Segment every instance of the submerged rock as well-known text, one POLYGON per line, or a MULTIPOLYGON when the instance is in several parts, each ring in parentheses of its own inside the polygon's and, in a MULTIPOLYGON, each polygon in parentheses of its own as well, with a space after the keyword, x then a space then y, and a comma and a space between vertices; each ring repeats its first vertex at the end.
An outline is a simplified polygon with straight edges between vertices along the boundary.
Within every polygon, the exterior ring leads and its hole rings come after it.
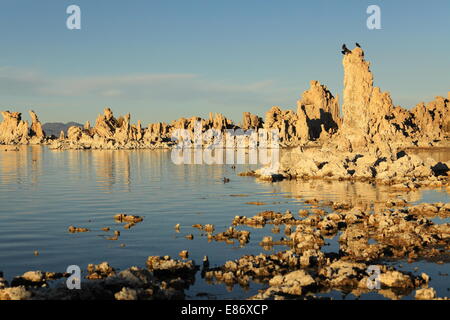
POLYGON ((182 276, 189 277, 195 274, 198 268, 192 260, 184 261, 175 260, 170 258, 170 256, 166 256, 162 257, 158 256, 150 256, 147 260, 147 266, 149 270, 153 272, 156 276, 161 277, 165 277, 182 276))
POLYGON ((436 298, 436 291, 432 288, 424 288, 416 291, 415 295, 415 299, 418 300, 432 300, 436 298))
POLYGON ((69 232, 72 233, 81 233, 87 232, 91 231, 87 228, 71 226, 69 226, 68 229, 69 232))
POLYGON ((121 222, 136 223, 141 222, 143 221, 143 217, 130 215, 122 213, 118 214, 117 213, 114 217, 115 220, 121 222))

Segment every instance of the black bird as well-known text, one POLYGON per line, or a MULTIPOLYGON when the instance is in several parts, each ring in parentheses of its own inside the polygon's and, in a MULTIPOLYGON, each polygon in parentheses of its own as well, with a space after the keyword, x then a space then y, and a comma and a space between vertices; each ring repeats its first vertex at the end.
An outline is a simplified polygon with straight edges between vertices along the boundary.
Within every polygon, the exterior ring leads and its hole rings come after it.
POLYGON ((222 181, 224 182, 222 183, 226 183, 230 182, 230 179, 225 177, 224 177, 222 181))
POLYGON ((355 43, 358 48, 361 48, 360 44, 356 42, 357 43, 355 43))
POLYGON ((352 52, 347 48, 345 44, 342 45, 342 50, 344 51, 340 51, 343 53, 341 54, 345 54, 344 55, 352 52))
POLYGON ((209 260, 207 256, 204 256, 203 261, 203 267, 204 269, 208 269, 210 264, 209 265, 209 260))

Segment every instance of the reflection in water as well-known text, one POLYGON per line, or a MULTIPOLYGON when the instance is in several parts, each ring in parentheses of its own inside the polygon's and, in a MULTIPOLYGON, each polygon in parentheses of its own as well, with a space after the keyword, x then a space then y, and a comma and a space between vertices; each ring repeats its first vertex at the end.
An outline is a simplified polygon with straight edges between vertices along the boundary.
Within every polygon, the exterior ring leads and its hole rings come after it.
MULTIPOLYGON (((386 203, 386 201, 399 197, 409 202, 417 202, 422 200, 423 192, 418 190, 414 191, 402 192, 394 191, 386 186, 377 186, 363 182, 311 180, 309 181, 284 181, 277 183, 277 192, 285 192, 292 193, 293 196, 308 199, 314 199, 326 201, 348 201, 357 206, 366 206, 370 203, 374 203, 374 209, 378 209, 378 205, 386 203)), ((439 149, 419 149, 408 151, 415 153, 423 159, 432 158, 438 161, 445 162, 450 161, 450 148, 441 148, 439 149)), ((446 190, 450 195, 450 189, 446 190)))
POLYGON ((322 201, 344 201, 349 202, 358 207, 366 207, 373 202, 374 209, 378 209, 377 206, 385 204, 389 200, 399 197, 409 202, 415 202, 421 199, 422 191, 398 192, 394 192, 385 186, 377 186, 362 182, 342 181, 326 181, 318 180, 302 181, 283 181, 278 183, 279 192, 284 192, 291 193, 293 197, 298 197, 304 200, 316 199, 322 201))
MULTIPOLYGON (((17 183, 28 183, 36 185, 43 172, 43 161, 65 165, 64 169, 72 172, 71 178, 80 179, 86 175, 95 176, 99 187, 106 191, 112 192, 114 185, 120 185, 123 191, 129 191, 132 183, 143 183, 143 179, 149 179, 157 183, 160 176, 167 174, 178 178, 183 177, 184 181, 197 177, 200 171, 206 175, 213 175, 219 179, 225 176, 224 165, 201 165, 195 164, 167 165, 167 161, 171 161, 170 151, 153 151, 143 150, 127 151, 123 150, 117 151, 110 150, 98 151, 52 151, 48 157, 43 158, 43 147, 37 146, 26 147, 22 146, 19 151, 0 152, 0 161, 1 179, 4 184, 17 183), (133 169, 138 174, 133 174, 133 169), (147 176, 141 173, 147 172, 147 176)), ((314 198, 321 200, 331 200, 335 201, 348 199, 357 202, 365 201, 384 202, 402 193, 392 193, 384 186, 377 187, 361 182, 329 182, 317 180, 311 181, 283 181, 273 186, 280 192, 288 192, 297 197, 314 198)), ((413 151, 424 159, 431 157, 439 161, 450 161, 450 152, 447 148, 436 150, 419 150, 413 151)), ((402 195, 406 201, 420 201, 421 192, 414 191, 402 195)))
POLYGON ((1 181, 6 184, 13 183, 21 184, 26 182, 32 185, 36 185, 40 176, 42 175, 42 147, 38 146, 33 146, 29 147, 23 146, 18 147, 19 151, 3 151, 4 147, 3 146, 0 152, 0 161, 1 181))

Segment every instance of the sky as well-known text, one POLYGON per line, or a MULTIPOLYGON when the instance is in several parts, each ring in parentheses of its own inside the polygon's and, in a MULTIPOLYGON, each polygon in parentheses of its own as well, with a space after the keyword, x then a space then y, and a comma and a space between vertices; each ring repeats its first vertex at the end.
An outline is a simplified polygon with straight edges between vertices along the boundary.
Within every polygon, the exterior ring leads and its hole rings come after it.
POLYGON ((334 95, 342 96, 343 76, 341 46, 344 42, 351 49, 356 41, 362 45, 374 73, 375 85, 391 93, 394 104, 409 108, 422 101, 430 101, 439 95, 446 97, 450 87, 450 0, 412 1, 319 0, 315 1, 287 0, 137 0, 123 1, 101 0, 0 0, 0 110, 23 111, 25 120, 29 109, 35 110, 42 122, 94 121, 107 105, 117 116, 130 112, 134 123, 139 118, 144 124, 195 116, 207 117, 209 112, 219 112, 239 123, 243 112, 248 111, 263 116, 271 106, 277 105, 285 109, 296 109, 296 102, 308 87, 310 80, 317 80, 328 87, 334 95), (369 30, 366 25, 368 5, 378 5, 381 9, 381 30, 369 30), (69 30, 66 25, 68 5, 78 5, 81 10, 81 30, 69 30))

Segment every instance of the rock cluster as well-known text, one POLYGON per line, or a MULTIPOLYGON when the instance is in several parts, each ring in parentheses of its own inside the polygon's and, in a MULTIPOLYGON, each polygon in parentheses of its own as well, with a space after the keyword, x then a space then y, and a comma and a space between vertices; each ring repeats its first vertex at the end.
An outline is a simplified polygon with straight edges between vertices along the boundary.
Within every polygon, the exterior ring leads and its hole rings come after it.
MULTIPOLYGON (((450 246, 450 225, 446 223, 439 224, 431 220, 436 217, 447 219, 450 215, 450 205, 443 203, 425 203, 413 206, 401 198, 397 201, 387 201, 385 209, 371 211, 367 207, 361 208, 345 202, 333 202, 323 203, 323 208, 299 211, 299 216, 295 217, 289 210, 284 213, 269 211, 260 212, 253 217, 237 216, 232 221, 233 226, 221 234, 225 237, 242 236, 244 231, 249 236, 250 231, 236 230, 237 226, 262 227, 268 224, 284 227, 289 240, 279 245, 289 246, 289 250, 277 251, 267 254, 245 255, 235 260, 226 261, 223 265, 211 267, 208 258, 204 258, 201 276, 209 283, 223 283, 230 287, 234 285, 248 287, 251 282, 261 283, 265 288, 250 299, 319 299, 321 294, 335 290, 359 296, 365 293, 376 292, 390 299, 399 299, 415 292, 416 299, 438 299, 435 289, 428 287, 430 278, 426 273, 417 274, 403 271, 382 263, 386 261, 406 260, 410 262, 419 260, 448 261, 448 250, 450 246), (325 240, 338 237, 339 250, 324 250, 325 240), (377 270, 378 276, 373 278, 373 270, 377 270)), ((62 284, 50 287, 49 282, 69 276, 68 274, 37 271, 31 271, 14 278, 9 285, 0 272, 0 300, 19 299, 115 299, 119 300, 162 299, 185 299, 184 290, 194 283, 196 274, 201 268, 186 256, 184 260, 176 260, 168 256, 149 256, 146 262, 147 269, 132 267, 120 272, 105 262, 87 265, 87 274, 80 290, 69 290, 62 284)), ((215 226, 206 224, 191 226, 212 236, 215 226)), ((261 243, 274 242, 271 237, 264 237, 261 243)), ((319 205, 319 201, 310 200, 310 204, 319 205)))
POLYGON ((30 138, 32 138, 32 143, 40 143, 44 141, 45 136, 45 132, 44 132, 41 124, 35 112, 30 110, 29 114, 32 121, 32 122, 29 133, 30 138))
POLYGON ((316 140, 321 138, 325 140, 335 133, 341 125, 342 121, 340 117, 339 104, 339 100, 337 96, 336 99, 328 89, 317 81, 311 81, 310 85, 310 89, 304 92, 301 99, 297 103, 297 113, 300 119, 306 119, 306 122, 309 134, 308 139, 311 140, 316 140))
MULTIPOLYGON (((269 254, 247 255, 218 267, 204 269, 201 274, 211 283, 225 283, 228 287, 237 284, 246 287, 252 282, 268 283, 269 287, 251 298, 256 299, 317 298, 317 294, 335 290, 351 293, 357 296, 374 290, 390 299, 398 299, 411 293, 417 288, 416 299, 436 299, 436 293, 432 288, 428 289, 429 276, 423 273, 419 275, 401 271, 379 262, 396 259, 414 261, 423 259, 434 260, 443 258, 450 245, 450 224, 435 224, 430 219, 437 216, 447 219, 450 215, 450 205, 441 203, 411 206, 403 200, 387 202, 385 208, 372 213, 344 203, 328 203, 334 211, 328 213, 321 209, 314 209, 309 212, 299 212, 301 219, 296 218, 289 211, 284 214, 271 211, 264 211, 251 218, 236 215, 232 224, 236 226, 244 225, 256 228, 271 224, 279 226, 285 225, 291 241, 283 243, 289 250, 269 254), (326 239, 330 239, 339 235, 339 252, 322 251, 326 239), (372 273, 376 268, 378 275, 379 288, 371 287, 372 273)), ((272 237, 264 237, 262 243, 272 241, 272 237)))
MULTIPOLYGON (((69 127, 66 138, 62 132, 60 138, 53 143, 51 149, 140 149, 145 148, 149 149, 164 148, 169 148, 174 145, 173 137, 177 137, 177 130, 186 130, 189 138, 193 143, 195 140, 194 134, 196 129, 200 132, 204 132, 209 129, 215 129, 222 132, 226 129, 232 129, 237 128, 232 122, 220 114, 213 115, 207 120, 197 117, 193 117, 189 119, 183 118, 174 121, 170 124, 162 123, 157 123, 149 124, 147 128, 143 128, 140 121, 136 124, 131 124, 131 118, 130 114, 115 118, 111 109, 105 108, 104 113, 98 116, 95 125, 91 128, 88 122, 83 128, 76 126, 69 127), (200 128, 195 128, 198 123, 200 128)), ((258 121, 251 117, 250 122, 246 124, 251 126, 255 125, 259 126, 258 121)), ((179 137, 182 139, 187 137, 179 137)))
POLYGON ((153 265, 148 270, 135 267, 131 267, 121 272, 117 271, 106 262, 96 265, 92 264, 88 265, 86 280, 82 282, 80 290, 69 290, 63 282, 50 287, 47 282, 70 276, 67 274, 62 274, 37 271, 30 271, 19 277, 14 278, 10 285, 0 277, 0 300, 150 300, 185 299, 185 291, 193 282, 193 278, 187 278, 184 272, 186 268, 194 268, 194 275, 197 267, 192 263, 183 263, 181 270, 177 261, 169 259, 170 265, 163 264, 153 265), (167 268, 171 270, 164 273, 167 268))
POLYGON ((259 116, 252 114, 248 112, 244 112, 243 115, 242 125, 241 126, 243 130, 247 130, 252 129, 256 130, 262 128, 263 124, 263 120, 259 116))
POLYGON ((21 113, 17 112, 2 111, 1 113, 3 117, 3 120, 0 124, 0 144, 12 145, 21 144, 37 144, 45 142, 45 134, 40 123, 36 114, 32 111, 29 112, 32 122, 30 129, 27 121, 22 121, 21 113))
POLYGON ((449 100, 442 97, 438 97, 426 106, 422 103, 411 111, 394 106, 389 93, 381 91, 379 87, 374 87, 373 75, 369 68, 370 64, 365 58, 363 50, 357 47, 343 57, 344 75, 343 110, 343 123, 337 135, 328 141, 326 147, 341 150, 364 152, 374 147, 387 148, 388 145, 394 149, 416 146, 424 147, 436 145, 440 140, 444 140, 449 134, 448 130, 449 116, 448 112, 450 104, 449 100))
POLYGON ((168 256, 162 256, 164 257, 156 256, 150 256, 147 260, 147 265, 148 269, 158 276, 162 278, 174 276, 183 276, 186 278, 190 278, 194 276, 198 268, 192 260, 184 261, 175 260, 168 256))
MULTIPOLYGON (((188 129, 191 141, 195 141, 194 132, 196 123, 200 121, 202 133, 212 128, 222 132, 226 129, 257 129, 278 130, 280 143, 282 147, 310 144, 321 144, 327 149, 364 152, 374 148, 387 149, 396 149, 415 146, 424 147, 439 145, 447 145, 446 141, 450 138, 450 92, 448 98, 438 97, 428 104, 420 103, 410 111, 394 105, 389 93, 374 86, 374 77, 370 69, 370 63, 366 61, 364 52, 359 46, 343 56, 344 82, 342 117, 340 115, 339 99, 332 94, 328 88, 317 81, 311 81, 309 89, 303 93, 301 98, 297 103, 297 110, 283 110, 277 106, 272 107, 266 114, 264 120, 258 116, 244 111, 242 123, 238 126, 220 114, 210 114, 209 119, 203 119, 196 117, 178 119, 169 123, 151 123, 144 129, 139 120, 137 124, 131 124, 130 114, 116 118, 108 107, 97 118, 93 128, 88 121, 84 127, 72 126, 67 131, 67 138, 63 131, 51 147, 55 149, 108 149, 169 148, 174 144, 171 140, 172 134, 179 129, 188 129)), ((32 122, 30 129, 27 122, 21 120, 21 113, 2 112, 4 120, 0 125, 0 144, 9 144, 44 143, 46 139, 40 123, 35 113, 30 111, 32 122)))
MULTIPOLYGON (((315 294, 328 290, 332 288, 345 291, 350 291, 356 296, 372 291, 368 286, 370 279, 369 265, 359 263, 355 263, 342 260, 338 260, 330 264, 321 268, 315 273, 306 271, 302 269, 290 272, 284 275, 279 275, 272 278, 269 282, 270 287, 251 298, 256 300, 263 299, 283 299, 287 297, 299 298, 315 297, 315 294)), ((416 288, 427 284, 427 277, 415 276, 411 274, 400 272, 394 269, 381 265, 371 265, 380 271, 380 285, 381 289, 378 292, 383 295, 396 297, 407 294, 416 288)))
POLYGON ((268 130, 277 129, 279 132, 279 139, 282 146, 304 145, 310 141, 314 141, 318 140, 323 141, 330 139, 333 134, 336 133, 342 121, 339 115, 339 102, 326 87, 322 85, 317 81, 311 81, 310 85, 310 89, 304 92, 301 99, 297 103, 297 112, 290 110, 283 111, 277 106, 272 107, 266 114, 264 128, 268 130))
POLYGON ((246 172, 245 175, 254 175, 263 180, 275 181, 282 179, 313 179, 336 180, 356 180, 376 182, 383 185, 388 185, 397 190, 411 190, 423 187, 436 188, 450 186, 450 162, 438 162, 431 158, 424 160, 418 156, 410 153, 400 152, 393 154, 389 151, 377 149, 370 153, 340 152, 323 149, 306 150, 296 149, 286 153, 282 156, 279 169, 269 170, 265 167, 252 172, 246 172))
POLYGON ((436 97, 435 100, 427 104, 421 103, 411 110, 414 117, 414 121, 422 135, 422 139, 426 141, 431 141, 442 140, 450 138, 450 91, 446 100, 444 97, 436 97))

